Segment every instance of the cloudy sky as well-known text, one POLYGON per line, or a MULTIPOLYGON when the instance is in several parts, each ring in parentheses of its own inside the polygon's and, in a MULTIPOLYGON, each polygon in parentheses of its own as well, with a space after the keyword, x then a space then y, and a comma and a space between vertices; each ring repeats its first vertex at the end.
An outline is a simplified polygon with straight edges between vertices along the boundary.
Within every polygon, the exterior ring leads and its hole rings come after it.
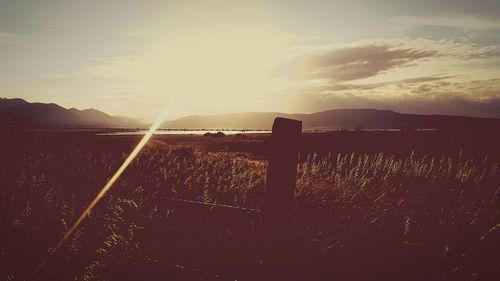
POLYGON ((191 114, 211 114, 245 111, 311 112, 336 108, 379 108, 411 113, 450 114, 500 118, 500 0, 340 1, 256 1, 215 0, 211 1, 114 1, 48 1, 0 0, 0 97, 20 97, 29 101, 52 102, 68 107, 95 108, 116 115, 126 115, 150 121, 166 106, 169 119, 191 114))

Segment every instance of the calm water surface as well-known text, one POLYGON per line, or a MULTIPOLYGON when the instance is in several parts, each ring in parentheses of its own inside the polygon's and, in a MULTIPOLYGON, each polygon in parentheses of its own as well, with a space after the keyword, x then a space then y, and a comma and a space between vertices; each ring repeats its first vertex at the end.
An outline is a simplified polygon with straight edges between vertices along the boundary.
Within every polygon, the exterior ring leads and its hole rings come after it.
MULTIPOLYGON (((242 130, 226 130, 222 131, 214 130, 158 130, 153 134, 158 135, 169 135, 167 134, 176 135, 187 134, 198 135, 202 135, 206 133, 212 133, 214 134, 218 132, 222 132, 227 135, 242 134, 248 134, 271 133, 271 131, 265 130, 250 130, 246 131, 242 130)), ((128 131, 118 132, 100 133, 96 135, 142 135, 146 134, 148 130, 138 130, 136 131, 128 131)))

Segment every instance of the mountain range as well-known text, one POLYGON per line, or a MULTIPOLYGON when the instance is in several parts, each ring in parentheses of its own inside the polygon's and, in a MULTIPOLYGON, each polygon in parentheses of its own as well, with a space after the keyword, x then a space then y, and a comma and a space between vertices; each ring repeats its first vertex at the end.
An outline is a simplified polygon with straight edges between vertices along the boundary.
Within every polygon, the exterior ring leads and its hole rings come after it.
POLYGON ((112 116, 95 109, 90 109, 80 110, 73 108, 67 109, 56 104, 52 103, 31 103, 19 98, 10 99, 0 98, 0 128, 79 128, 130 127, 142 127, 145 125, 131 118, 119 116, 112 116))
MULTIPOLYGON (((402 129, 406 128, 423 129, 456 129, 460 128, 467 129, 500 129, 500 119, 488 118, 478 118, 461 116, 405 114, 387 110, 367 109, 337 109, 307 114, 291 114, 275 112, 252 112, 215 115, 193 115, 169 121, 163 123, 159 128, 180 129, 255 129, 265 130, 271 129, 274 118, 281 117, 295 119, 303 121, 303 129, 340 129, 344 128, 387 129, 402 129)), ((56 104, 50 103, 31 103, 19 98, 10 99, 0 98, 0 128, 139 128, 143 128, 148 125, 131 118, 120 116, 113 116, 94 109, 79 110, 74 108, 67 109, 56 104)))
POLYGON ((460 116, 404 114, 388 110, 366 109, 337 109, 308 114, 288 114, 275 112, 271 113, 236 113, 220 115, 203 116, 195 115, 185 117, 163 123, 161 128, 184 128, 189 129, 212 128, 239 129, 271 129, 274 118, 281 117, 301 120, 303 123, 303 129, 337 129, 348 128, 383 129, 402 129, 406 128, 421 129, 432 129, 481 128, 487 129, 496 128, 500 128, 500 119, 488 118, 479 118, 460 116))

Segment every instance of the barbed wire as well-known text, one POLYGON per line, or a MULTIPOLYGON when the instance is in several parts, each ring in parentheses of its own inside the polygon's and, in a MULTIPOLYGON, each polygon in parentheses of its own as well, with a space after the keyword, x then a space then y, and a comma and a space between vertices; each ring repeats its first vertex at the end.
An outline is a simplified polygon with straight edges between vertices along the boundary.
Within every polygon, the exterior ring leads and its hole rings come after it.
POLYGON ((188 204, 192 204, 200 206, 204 206, 210 208, 221 208, 237 210, 242 211, 249 213, 259 214, 263 213, 263 210, 251 208, 236 206, 222 204, 203 202, 198 201, 190 200, 175 198, 161 198, 164 200, 177 203, 188 204))

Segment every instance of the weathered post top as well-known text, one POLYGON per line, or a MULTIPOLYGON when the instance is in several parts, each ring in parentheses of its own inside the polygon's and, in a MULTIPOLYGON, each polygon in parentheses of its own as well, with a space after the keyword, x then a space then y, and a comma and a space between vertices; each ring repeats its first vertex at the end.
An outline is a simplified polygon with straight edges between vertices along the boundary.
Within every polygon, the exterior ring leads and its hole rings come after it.
POLYGON ((279 117, 277 117, 274 121, 272 129, 272 135, 273 139, 276 138, 281 138, 285 137, 288 138, 292 138, 289 140, 295 140, 300 137, 302 129, 302 121, 291 119, 279 117))

